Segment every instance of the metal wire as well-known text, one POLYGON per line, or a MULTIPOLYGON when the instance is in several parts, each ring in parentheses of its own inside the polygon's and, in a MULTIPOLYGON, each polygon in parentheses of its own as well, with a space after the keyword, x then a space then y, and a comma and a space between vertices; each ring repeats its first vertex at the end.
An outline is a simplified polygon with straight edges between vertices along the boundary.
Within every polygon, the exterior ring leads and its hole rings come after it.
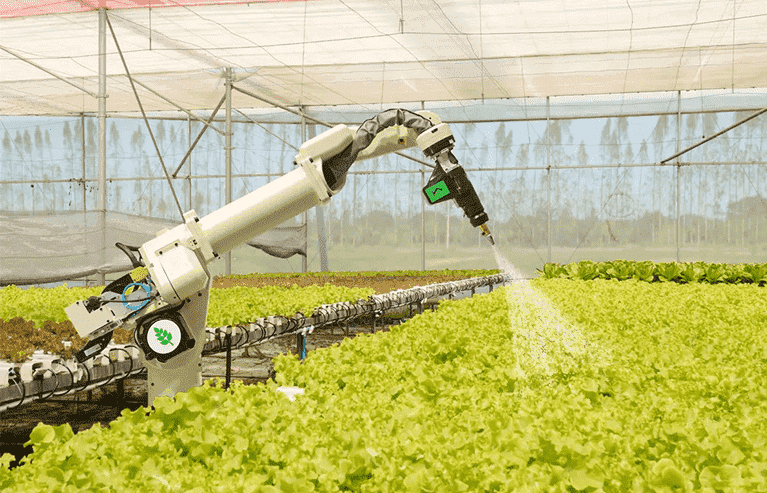
POLYGON ((142 104, 136 90, 135 85, 120 47, 115 33, 110 22, 109 17, 105 11, 105 17, 116 47, 135 97, 154 146, 159 160, 167 179, 171 192, 180 214, 182 222, 184 219, 184 214, 177 196, 169 173, 164 163, 160 150, 148 121, 142 104))

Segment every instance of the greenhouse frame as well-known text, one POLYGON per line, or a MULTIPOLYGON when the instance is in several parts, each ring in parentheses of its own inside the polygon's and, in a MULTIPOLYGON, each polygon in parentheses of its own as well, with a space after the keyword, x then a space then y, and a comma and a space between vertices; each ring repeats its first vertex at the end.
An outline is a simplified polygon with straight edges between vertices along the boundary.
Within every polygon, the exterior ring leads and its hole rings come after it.
MULTIPOLYGON (((263 1, 169 0, 48 0, 6 3, 0 9, 0 284, 38 284, 65 281, 101 282, 131 266, 114 242, 143 243, 161 229, 179 223, 183 210, 207 214, 289 171, 297 148, 309 138, 338 123, 354 126, 390 107, 432 111, 450 125, 456 137, 456 151, 485 204, 499 247, 529 276, 544 263, 610 258, 689 261, 761 262, 767 242, 763 146, 766 84, 767 6, 756 0, 609 2, 424 0, 371 2, 360 0, 263 1)), ((215 274, 261 271, 493 267, 492 257, 455 205, 429 206, 418 196, 432 169, 416 148, 355 164, 345 189, 330 202, 231 252, 215 274)))

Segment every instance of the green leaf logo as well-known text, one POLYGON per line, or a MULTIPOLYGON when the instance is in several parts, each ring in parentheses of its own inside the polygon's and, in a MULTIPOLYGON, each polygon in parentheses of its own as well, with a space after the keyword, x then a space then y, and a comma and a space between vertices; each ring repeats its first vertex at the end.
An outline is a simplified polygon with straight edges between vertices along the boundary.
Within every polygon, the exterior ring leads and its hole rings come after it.
POLYGON ((154 329, 156 336, 157 340, 164 346, 169 344, 173 345, 171 341, 172 341, 172 336, 170 332, 156 327, 154 329))

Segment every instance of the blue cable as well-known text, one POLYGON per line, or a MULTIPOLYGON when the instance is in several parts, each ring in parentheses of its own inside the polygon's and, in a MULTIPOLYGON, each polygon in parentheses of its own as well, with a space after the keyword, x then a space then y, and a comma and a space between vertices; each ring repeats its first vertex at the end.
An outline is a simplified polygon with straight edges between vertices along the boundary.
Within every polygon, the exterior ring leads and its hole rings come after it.
POLYGON ((125 307, 130 310, 135 311, 139 310, 148 304, 150 300, 151 296, 151 288, 149 285, 141 283, 129 283, 124 289, 122 295, 122 301, 125 307), (138 306, 131 305, 126 298, 126 293, 130 287, 134 286, 139 287, 143 289, 146 293, 146 299, 138 306))

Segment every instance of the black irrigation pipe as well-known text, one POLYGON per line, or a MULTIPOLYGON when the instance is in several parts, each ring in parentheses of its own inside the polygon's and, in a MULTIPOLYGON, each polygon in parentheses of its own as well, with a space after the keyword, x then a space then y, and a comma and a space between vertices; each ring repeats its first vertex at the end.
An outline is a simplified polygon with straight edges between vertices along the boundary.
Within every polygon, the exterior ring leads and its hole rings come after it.
POLYGON ((21 381, 21 374, 14 368, 8 369, 14 376, 9 379, 9 386, 0 388, 0 411, 20 408, 24 404, 77 393, 106 385, 115 381, 119 383, 131 375, 139 373, 145 369, 136 365, 138 358, 132 358, 126 347, 111 348, 110 352, 122 350, 128 355, 127 361, 118 361, 110 355, 106 354, 100 355, 109 361, 108 365, 90 367, 86 364, 78 363, 75 370, 57 360, 52 361, 50 368, 34 369, 32 380, 25 382, 21 381), (13 388, 19 389, 20 397, 12 397, 9 391, 13 388), (54 371, 54 365, 63 367, 66 371, 54 371), (100 375, 108 368, 108 374, 100 375), (52 390, 46 390, 48 386, 52 386, 52 390))

